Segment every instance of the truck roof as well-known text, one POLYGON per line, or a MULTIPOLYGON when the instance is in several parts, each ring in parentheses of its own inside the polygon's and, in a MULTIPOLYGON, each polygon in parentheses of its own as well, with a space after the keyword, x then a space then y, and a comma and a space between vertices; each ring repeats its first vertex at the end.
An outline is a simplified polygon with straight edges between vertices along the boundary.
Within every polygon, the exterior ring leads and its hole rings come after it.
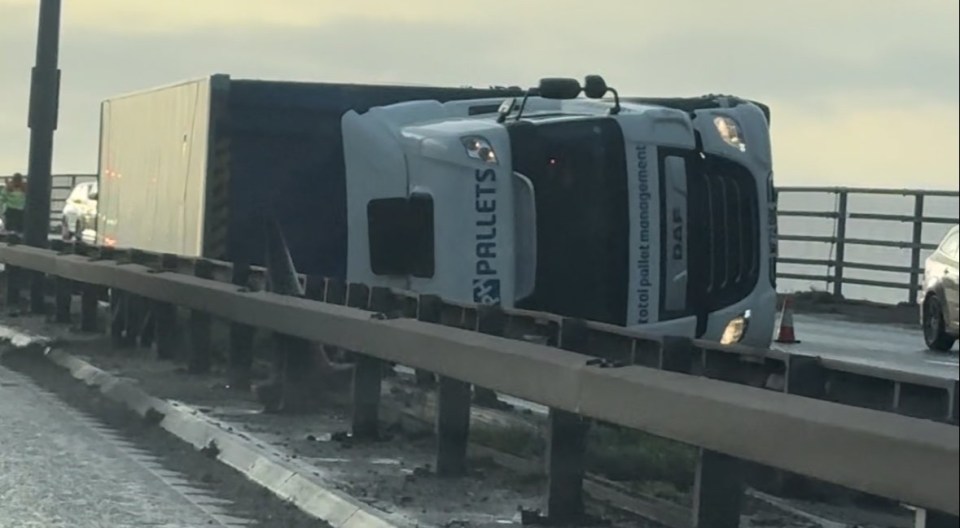
POLYGON ((258 86, 266 88, 281 88, 287 90, 324 91, 324 89, 350 91, 354 90, 365 91, 383 89, 390 91, 408 91, 412 93, 424 91, 433 91, 448 94, 456 93, 461 95, 456 98, 464 98, 461 94, 476 94, 477 98, 483 97, 500 96, 506 97, 522 95, 525 91, 518 87, 491 86, 487 87, 455 86, 442 86, 413 83, 349 83, 324 81, 257 79, 232 78, 229 74, 215 73, 208 76, 182 80, 161 85, 119 94, 105 99, 109 101, 164 91, 174 87, 181 86, 207 80, 219 87, 235 84, 258 86))
POLYGON ((621 102, 627 102, 661 106, 672 108, 688 112, 704 109, 715 108, 723 106, 727 103, 734 105, 747 103, 756 105, 763 113, 769 126, 770 120, 770 111, 769 106, 759 102, 728 95, 704 95, 692 97, 620 97, 621 102))

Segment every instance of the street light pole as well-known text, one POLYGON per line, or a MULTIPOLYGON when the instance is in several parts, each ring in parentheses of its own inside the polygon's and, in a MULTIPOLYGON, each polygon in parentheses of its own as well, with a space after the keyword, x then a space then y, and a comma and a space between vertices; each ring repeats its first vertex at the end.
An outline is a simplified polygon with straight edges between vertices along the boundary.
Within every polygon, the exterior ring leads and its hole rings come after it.
MULTIPOLYGON (((50 226, 53 139, 57 124, 59 97, 60 73, 58 62, 61 0, 40 0, 35 66, 32 70, 28 125, 30 129, 30 137, 26 205, 24 223, 24 240, 27 245, 42 248, 47 246, 50 226)), ((32 313, 43 313, 45 305, 44 291, 45 283, 43 274, 34 272, 31 277, 30 304, 32 313)))

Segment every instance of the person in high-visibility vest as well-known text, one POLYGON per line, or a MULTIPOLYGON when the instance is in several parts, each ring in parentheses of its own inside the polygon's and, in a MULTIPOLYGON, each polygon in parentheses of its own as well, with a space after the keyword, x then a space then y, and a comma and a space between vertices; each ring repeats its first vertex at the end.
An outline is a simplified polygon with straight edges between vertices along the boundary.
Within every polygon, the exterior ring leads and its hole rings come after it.
POLYGON ((6 230, 13 232, 22 232, 23 228, 25 203, 26 201, 26 182, 21 174, 16 173, 7 183, 5 187, 0 191, 0 203, 3 207, 6 230))

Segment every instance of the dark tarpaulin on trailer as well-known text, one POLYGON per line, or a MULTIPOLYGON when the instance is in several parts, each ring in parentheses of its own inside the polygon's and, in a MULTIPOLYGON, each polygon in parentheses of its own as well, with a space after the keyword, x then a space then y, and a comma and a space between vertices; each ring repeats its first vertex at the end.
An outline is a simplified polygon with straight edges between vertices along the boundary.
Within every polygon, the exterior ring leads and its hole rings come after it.
POLYGON ((230 205, 228 259, 262 264, 265 244, 262 218, 267 214, 275 217, 283 231, 297 270, 303 273, 345 278, 347 245, 345 169, 340 122, 343 114, 350 110, 363 113, 373 107, 411 100, 449 100, 520 95, 518 90, 328 84, 240 80, 229 82, 228 124, 217 134, 229 137, 230 153, 229 198, 230 205))

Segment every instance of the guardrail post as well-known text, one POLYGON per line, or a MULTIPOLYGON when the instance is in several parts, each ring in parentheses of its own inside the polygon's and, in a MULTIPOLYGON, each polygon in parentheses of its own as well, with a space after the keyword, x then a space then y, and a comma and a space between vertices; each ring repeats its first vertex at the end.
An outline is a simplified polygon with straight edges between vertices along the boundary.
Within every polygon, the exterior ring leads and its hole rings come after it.
POLYGON ((915 197, 913 227, 911 255, 911 266, 908 295, 907 303, 913 305, 917 303, 917 298, 920 278, 918 273, 921 263, 921 251, 923 222, 924 202, 924 195, 918 193, 915 197))
POLYGON ((693 516, 694 526, 698 528, 738 528, 740 524, 740 515, 742 499, 744 491, 742 477, 743 462, 731 456, 701 448, 699 454, 695 480, 693 516))
MULTIPOLYGON (((270 379, 254 388, 259 400, 264 406, 265 412, 276 413, 294 413, 306 410, 311 403, 310 396, 315 393, 313 384, 316 371, 314 343, 298 337, 273 332, 273 371, 270 379)), ((287 258, 267 264, 267 290, 279 295, 297 297, 304 296, 304 291, 291 261, 287 258)), ((274 233, 281 249, 285 247, 281 233, 274 233)), ((330 281, 326 281, 326 299, 330 297, 330 281)))
POLYGON ((55 321, 58 323, 70 323, 71 319, 71 306, 74 283, 70 280, 62 277, 56 277, 55 282, 56 301, 55 308, 55 321))
MULTIPOLYGON (((430 295, 420 295, 417 300, 416 311, 416 316, 418 321, 433 323, 440 323, 440 311, 442 302, 438 297, 430 295)), ((428 387, 433 386, 436 382, 436 376, 432 372, 421 369, 415 369, 415 381, 417 386, 424 387, 428 387)))
POLYGON ((141 296, 126 292, 127 304, 127 314, 125 322, 124 343, 128 346, 137 346, 140 342, 141 335, 146 317, 146 309, 145 305, 146 299, 141 296))
MULTIPOLYGON (((158 360, 176 360, 177 326, 177 309, 175 305, 164 302, 154 302, 153 311, 155 317, 154 338, 154 347, 158 360)), ((171 254, 163 254, 160 260, 159 271, 177 271, 179 264, 178 256, 171 254)))
POLYGON ((693 343, 691 339, 685 337, 673 336, 663 336, 661 341, 659 362, 661 370, 689 374, 694 371, 694 363, 696 356, 696 351, 693 343))
MULTIPOLYGON (((253 341, 256 331, 254 327, 238 323, 231 323, 230 328, 229 340, 230 344, 228 382, 230 387, 239 390, 246 390, 250 389, 253 354, 253 341)), ((243 289, 249 289, 250 265, 245 262, 237 262, 233 264, 231 283, 243 289)))
MULTIPOLYGON (((348 288, 348 284, 344 281, 337 278, 328 278, 322 278, 324 287, 323 295, 319 300, 325 303, 343 305, 347 305, 348 288)), ((325 352, 330 359, 334 359, 343 362, 350 362, 350 355, 349 351, 342 350, 336 347, 329 347, 324 345, 325 352)), ((308 277, 308 285, 310 281, 308 277)))
POLYGON ((176 359, 177 318, 177 307, 169 303, 155 303, 153 310, 156 318, 154 347, 157 358, 161 360, 172 360, 176 359))
MULTIPOLYGON (((789 355, 785 365, 783 392, 794 395, 818 399, 825 399, 827 390, 827 373, 818 357, 789 355)), ((750 475, 750 485, 757 489, 774 493, 778 495, 803 496, 809 493, 811 480, 801 475, 761 464, 747 463, 748 467, 753 470, 750 475)))
POLYGON ((960 524, 958 517, 940 512, 921 508, 917 508, 915 513, 914 528, 957 528, 960 524))
POLYGON ((440 375, 437 390, 437 404, 436 425, 437 447, 436 471, 438 476, 445 477, 453 477, 465 475, 467 469, 466 458, 469 433, 471 397, 471 385, 465 382, 440 375))
MULTIPOLYGON (((548 435, 547 464, 548 486, 547 511, 549 522, 561 524, 580 521, 584 516, 583 480, 585 475, 586 444, 590 421, 585 418, 571 412, 550 408, 548 418, 548 435)), ((573 319, 563 319, 559 329, 559 348, 574 352, 585 352, 588 345, 588 332, 585 322, 573 319)))
MULTIPOLYGON (((98 305, 99 295, 102 289, 98 286, 79 282, 78 287, 80 291, 80 332, 96 332, 98 328, 98 305)), ((78 242, 73 245, 73 254, 81 256, 90 256, 90 247, 78 242)))
POLYGON ((789 394, 821 399, 825 396, 826 388, 826 373, 818 357, 813 357, 790 355, 787 360, 786 369, 785 392, 789 394))
POLYGON ((30 280, 29 289, 30 295, 29 294, 30 313, 38 315, 42 315, 46 314, 47 305, 46 300, 47 288, 46 275, 42 272, 30 270, 26 273, 30 280))
POLYGON ((6 266, 6 286, 5 303, 9 310, 18 310, 20 306, 22 298, 21 293, 21 270, 13 266, 6 266))
POLYGON ((272 403, 268 400, 264 402, 269 412, 297 413, 308 409, 311 403, 309 399, 312 393, 312 378, 316 371, 313 354, 313 343, 297 337, 281 334, 274 334, 274 340, 276 348, 274 355, 279 376, 279 380, 277 400, 272 403))
POLYGON ((81 284, 81 306, 80 329, 83 332, 98 332, 98 305, 100 288, 94 285, 88 284, 81 284))
MULTIPOLYGON (((713 451, 701 449, 699 453, 694 493, 693 523, 696 528, 723 528, 739 526, 741 506, 744 486, 743 462, 738 459, 713 451)), ((666 336, 662 339, 661 352, 661 368, 669 371, 689 373, 694 369, 694 360, 698 357, 693 341, 688 338, 666 336)))
MULTIPOLYGON (((111 344, 116 347, 126 347, 134 344, 135 338, 133 330, 134 326, 131 321, 134 317, 133 313, 135 309, 131 306, 133 294, 114 288, 110 288, 110 304, 111 308, 110 323, 111 344)), ((101 248, 100 260, 114 260, 118 265, 131 262, 131 252, 110 248, 101 248)))
MULTIPOLYGON (((128 337, 134 346, 138 346, 146 348, 152 348, 155 332, 154 333, 155 320, 152 308, 153 302, 148 298, 134 294, 131 298, 130 309, 130 317, 128 321, 128 337)), ((153 269, 156 265, 156 255, 139 250, 131 250, 130 255, 130 263, 149 267, 153 269)))
POLYGON ((551 522, 559 523, 574 522, 583 517, 585 511, 582 487, 585 469, 586 438, 590 423, 581 416, 569 412, 551 408, 548 417, 549 428, 548 459, 548 492, 547 505, 548 517, 551 522))
MULTIPOLYGON (((476 330, 480 333, 502 337, 504 333, 506 322, 506 318, 500 306, 484 305, 477 306, 477 325, 476 330)), ((474 391, 473 400, 478 405, 490 408, 499 408, 503 407, 495 391, 484 387, 474 386, 473 391, 474 391)))
MULTIPOLYGON (((379 408, 381 396, 383 361, 379 359, 365 354, 361 352, 354 355, 356 361, 353 372, 352 389, 352 435, 359 439, 377 439, 379 435, 379 408)), ((348 291, 348 305, 356 308, 369 309, 375 312, 387 312, 392 309, 389 289, 380 287, 369 289, 362 285, 350 284, 348 291)))
POLYGON ((953 391, 951 407, 950 412, 950 419, 954 424, 958 423, 958 413, 958 408, 960 408, 960 382, 955 381, 953 387, 953 391))
MULTIPOLYGON (((437 386, 437 407, 435 427, 437 440, 436 469, 437 475, 443 477, 453 477, 465 475, 467 468, 466 459, 469 435, 471 396, 471 384, 455 379, 439 375, 437 386)), ((434 295, 419 295, 417 305, 417 319, 424 322, 439 323, 442 300, 434 295)), ((432 383, 435 374, 423 370, 424 377, 428 376, 432 383)))
POLYGON ((154 308, 155 303, 149 299, 145 298, 140 298, 143 316, 140 323, 138 332, 139 340, 139 346, 148 349, 152 349, 156 336, 156 314, 154 308))
MULTIPOLYGON (((7 265, 5 268, 5 303, 9 311, 15 311, 20 309, 22 298, 21 294, 22 288, 21 282, 24 280, 24 271, 14 266, 7 265)), ((8 246, 14 246, 20 243, 20 237, 15 233, 8 233, 4 238, 8 246)))
MULTIPOLYGON (((54 290, 54 322, 69 324, 71 319, 71 306, 74 284, 71 280, 57 276, 53 276, 54 290)), ((50 242, 50 249, 56 251, 59 256, 73 253, 71 246, 60 240, 54 240, 50 242)))
POLYGON ((123 346, 124 342, 123 338, 126 325, 128 297, 126 293, 115 288, 111 288, 109 294, 110 308, 109 331, 110 329, 111 342, 113 346, 123 346))
POLYGON ((842 297, 844 265, 845 259, 845 245, 848 204, 848 193, 846 189, 841 189, 837 191, 838 193, 838 203, 836 223, 836 249, 835 253, 833 293, 837 298, 842 297))
MULTIPOLYGON (((189 331, 190 335, 190 354, 188 366, 188 371, 193 374, 204 374, 209 373, 211 366, 211 331, 212 319, 210 315, 198 310, 191 310, 189 331)), ((213 279, 213 268, 210 262, 200 259, 195 262, 194 275, 199 278, 206 279, 213 279)))

